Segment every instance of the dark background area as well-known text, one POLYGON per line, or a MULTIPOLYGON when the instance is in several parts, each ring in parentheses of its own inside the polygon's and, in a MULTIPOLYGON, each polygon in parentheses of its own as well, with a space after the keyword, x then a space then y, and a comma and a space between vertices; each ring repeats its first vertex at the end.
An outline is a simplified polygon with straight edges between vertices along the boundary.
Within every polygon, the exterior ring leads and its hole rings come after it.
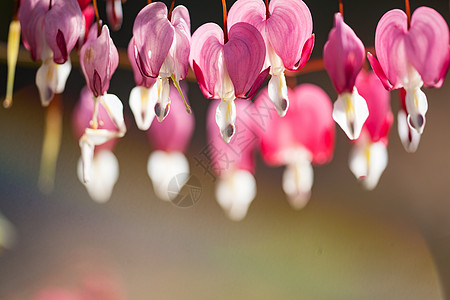
MULTIPOLYGON (((16 73, 14 104, 10 110, 0 109, 0 210, 15 226, 18 237, 15 247, 0 253, 0 299, 29 299, 39 289, 50 286, 71 287, 82 272, 102 271, 128 299, 247 299, 444 299, 450 292, 450 136, 450 84, 447 80, 441 89, 425 90, 429 103, 426 127, 417 153, 409 154, 404 151, 397 134, 396 121, 390 133, 389 164, 376 189, 371 192, 364 191, 348 169, 349 141, 337 126, 337 142, 333 162, 316 168, 311 200, 305 209, 296 211, 289 207, 281 187, 282 168, 269 168, 258 158, 256 177, 258 193, 245 220, 236 223, 228 220, 214 198, 214 182, 194 160, 206 144, 205 116, 208 103, 194 82, 189 82, 189 98, 196 120, 196 129, 187 153, 192 173, 202 184, 202 195, 197 205, 188 209, 181 209, 155 198, 146 170, 147 159, 151 149, 145 133, 136 128, 128 103, 129 92, 134 85, 131 70, 118 69, 112 79, 110 91, 122 98, 129 131, 114 149, 120 165, 120 177, 109 202, 102 205, 93 202, 76 176, 76 164, 79 157, 79 147, 71 128, 71 114, 84 82, 80 68, 73 69, 63 94, 64 124, 62 145, 56 172, 55 190, 50 194, 42 194, 37 186, 45 116, 34 85, 35 67, 19 66, 16 73)), ((395 8, 404 9, 404 1, 344 1, 344 18, 368 48, 373 46, 376 24, 385 11, 395 8)), ((333 23, 333 15, 338 9, 338 1, 306 1, 312 13, 316 42, 312 57, 319 58, 333 23)), ((176 1, 188 7, 191 18, 191 32, 207 21, 222 24, 221 1, 176 1)), ((124 5, 124 22, 121 31, 112 33, 115 44, 124 50, 131 35, 133 19, 147 1, 129 0, 124 5)), ((298 76, 298 83, 314 83, 323 88, 334 101, 336 96, 325 70, 298 76)), ((0 5, 0 40, 6 42, 13 1, 3 1, 0 5)), ((411 1, 412 11, 423 4, 435 8, 449 22, 449 1, 411 1)), ((4 95, 6 88, 6 62, 0 63, 0 95, 4 95)), ((391 94, 394 117, 398 107, 397 91, 391 94)), ((105 19, 104 1, 100 1, 100 15, 105 19)), ((235 1, 226 1, 229 7, 235 1)))

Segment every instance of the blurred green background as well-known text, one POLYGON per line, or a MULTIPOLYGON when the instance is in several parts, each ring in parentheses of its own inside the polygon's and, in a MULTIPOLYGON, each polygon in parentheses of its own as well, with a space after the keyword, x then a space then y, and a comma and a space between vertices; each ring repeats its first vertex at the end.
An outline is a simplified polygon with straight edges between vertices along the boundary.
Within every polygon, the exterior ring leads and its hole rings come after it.
MULTIPOLYGON (((80 153, 71 126, 71 114, 84 82, 80 69, 73 68, 62 97, 64 113, 63 141, 56 171, 55 190, 50 194, 42 194, 37 186, 46 110, 40 106, 37 89, 34 85, 35 67, 19 66, 16 74, 14 103, 11 109, 0 109, 0 210, 15 227, 17 235, 15 247, 0 252, 0 299, 31 299, 40 290, 47 287, 72 288, 82 284, 103 284, 115 293, 111 296, 97 299, 430 299, 444 299, 450 292, 450 117, 450 84, 447 80, 441 89, 425 90, 429 103, 426 127, 416 154, 406 154, 399 140, 395 122, 390 134, 389 164, 376 189, 371 192, 364 191, 348 169, 349 142, 341 130, 337 128, 337 142, 333 162, 315 169, 315 179, 310 203, 301 212, 291 209, 281 188, 282 168, 269 168, 258 158, 256 177, 258 192, 246 218, 239 223, 228 220, 214 198, 214 182, 194 160, 206 144, 205 117, 208 102, 202 95, 196 83, 189 83, 189 97, 196 120, 196 130, 187 154, 193 175, 201 181, 202 197, 194 207, 183 209, 155 198, 146 169, 147 160, 151 149, 145 133, 137 130, 128 105, 128 95, 134 84, 131 70, 119 69, 113 77, 110 90, 123 100, 129 132, 118 142, 115 152, 120 164, 120 177, 110 201, 104 205, 93 202, 76 176, 76 166, 80 153)), ((405 8, 401 0, 381 1, 344 1, 344 18, 368 48, 373 46, 376 24, 383 13, 393 8, 405 8)), ((313 58, 320 58, 339 1, 306 0, 313 16, 316 41, 313 58)), ((221 24, 221 1, 176 1, 190 8, 192 32, 202 24, 211 21, 221 24)), ((124 25, 112 36, 118 48, 125 48, 130 37, 134 16, 146 4, 145 0, 128 0, 124 5, 124 25)), ((308 82, 320 85, 334 101, 336 94, 325 71, 298 76, 298 83, 308 82)), ((13 1, 2 1, 0 5, 0 40, 6 42, 13 1)), ((411 1, 412 10, 421 5, 433 7, 449 21, 449 1, 411 1)), ((6 88, 6 63, 0 63, 0 95, 4 96, 6 88)), ((394 91, 391 96, 394 116, 398 108, 398 95, 394 91)), ((100 14, 105 18, 104 2, 100 1, 100 14)))

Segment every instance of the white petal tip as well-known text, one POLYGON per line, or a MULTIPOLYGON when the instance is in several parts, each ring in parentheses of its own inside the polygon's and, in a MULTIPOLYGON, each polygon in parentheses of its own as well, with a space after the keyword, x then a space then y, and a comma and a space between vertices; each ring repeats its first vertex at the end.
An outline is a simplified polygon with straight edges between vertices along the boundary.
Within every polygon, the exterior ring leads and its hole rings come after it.
POLYGON ((161 104, 159 103, 160 102, 156 103, 154 108, 155 112, 155 114, 159 122, 161 122, 165 119, 168 114, 170 110, 170 103, 169 103, 164 107, 166 108, 162 108, 161 104))
POLYGON ((333 118, 338 125, 343 129, 347 136, 350 140, 354 140, 359 138, 362 128, 369 115, 368 107, 366 102, 364 98, 359 95, 355 88, 352 94, 346 93, 341 94, 335 102, 333 110, 333 118))

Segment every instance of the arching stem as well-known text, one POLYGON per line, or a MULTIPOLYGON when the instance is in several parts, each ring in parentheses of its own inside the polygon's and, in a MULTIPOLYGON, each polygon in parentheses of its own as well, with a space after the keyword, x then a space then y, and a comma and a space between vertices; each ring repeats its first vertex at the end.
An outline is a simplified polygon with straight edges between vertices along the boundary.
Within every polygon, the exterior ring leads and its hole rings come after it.
POLYGON ((224 34, 224 44, 228 42, 228 36, 227 19, 227 12, 226 1, 224 0, 222 0, 223 14, 224 30, 223 28, 224 34))
POLYGON ((174 6, 175 0, 172 0, 171 6, 169 10, 168 16, 168 20, 171 21, 172 14, 174 6))
POLYGON ((266 20, 269 19, 270 15, 269 6, 268 0, 265 0, 266 14, 266 20))
POLYGON ((93 0, 94 9, 96 18, 97 26, 97 36, 100 36, 101 32, 101 27, 99 15, 97 3, 97 0, 93 0))
POLYGON ((339 0, 339 11, 343 18, 344 15, 343 10, 343 0, 339 0))
POLYGON ((192 112, 190 107, 187 103, 183 94, 181 88, 174 75, 172 73, 171 78, 172 80, 179 93, 180 94, 185 105, 186 109, 187 112, 190 113, 192 112))
POLYGON ((409 0, 405 0, 405 7, 407 18, 407 26, 408 30, 410 28, 411 18, 410 7, 409 0))

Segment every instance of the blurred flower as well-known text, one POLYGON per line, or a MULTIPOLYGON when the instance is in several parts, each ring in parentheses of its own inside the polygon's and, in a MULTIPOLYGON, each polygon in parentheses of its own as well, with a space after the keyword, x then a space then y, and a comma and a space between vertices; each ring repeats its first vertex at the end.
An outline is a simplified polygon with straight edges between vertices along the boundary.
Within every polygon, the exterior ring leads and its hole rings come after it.
MULTIPOLYGON (((174 86, 170 86, 170 97, 175 100, 172 105, 172 113, 166 117, 164 123, 159 123, 154 120, 148 132, 149 139, 154 146, 155 151, 152 152, 149 158, 147 168, 149 176, 153 184, 155 194, 161 199, 167 201, 173 200, 187 181, 189 177, 190 170, 188 161, 184 154, 189 143, 194 130, 195 122, 193 114, 186 114, 181 103, 181 97, 174 86), (169 192, 169 183, 176 178, 178 186, 172 186, 169 192)), ((183 93, 187 96, 187 88, 183 85, 183 93)))
POLYGON ((338 99, 334 102, 333 118, 345 132, 349 139, 353 140, 359 137, 362 127, 369 114, 366 102, 363 97, 360 96, 355 88, 355 80, 363 65, 365 57, 365 52, 364 45, 351 28, 345 23, 341 14, 336 12, 335 17, 335 27, 329 32, 329 38, 324 47, 323 56, 326 69, 338 94, 338 99))
POLYGON ((274 111, 267 111, 268 93, 266 89, 260 94, 255 102, 255 109, 256 115, 267 114, 258 121, 261 138, 261 153, 265 162, 272 166, 287 165, 283 175, 282 185, 290 203, 296 209, 303 208, 309 200, 313 183, 313 173, 312 164, 320 165, 328 162, 332 159, 335 140, 335 131, 332 113, 331 100, 323 90, 313 84, 301 84, 293 90, 288 89, 288 93, 291 100, 291 107, 284 118, 278 118, 274 111))
POLYGON ((229 142, 235 131, 236 109, 234 101, 236 98, 247 99, 252 98, 268 75, 269 69, 262 70, 266 54, 264 41, 258 30, 253 26, 247 23, 240 22, 231 26, 228 34, 229 40, 224 40, 224 32, 217 24, 211 23, 204 24, 196 30, 192 37, 192 47, 190 55, 190 62, 195 74, 201 90, 206 98, 221 99, 216 111, 216 123, 225 142, 229 142))
MULTIPOLYGON (((157 78, 160 86, 157 99, 155 105, 155 112, 156 116, 160 122, 166 117, 169 112, 170 107, 169 90, 169 78, 172 78, 180 93, 179 85, 179 81, 187 75, 189 65, 190 39, 191 41, 190 28, 190 21, 188 9, 181 5, 176 7, 168 16, 167 8, 163 2, 155 2, 146 6, 140 11, 135 20, 133 28, 134 58, 140 71, 145 77, 157 78)), ((190 108, 185 101, 186 108, 190 113, 190 108)))
MULTIPOLYGON (((221 136, 214 128, 216 110, 222 101, 213 101, 208 108, 207 119, 207 131, 209 151, 212 164, 212 168, 218 176, 215 193, 217 201, 224 210, 229 218, 236 221, 243 219, 246 215, 249 207, 256 195, 256 182, 254 177, 255 167, 255 163, 254 152, 257 140, 254 132, 251 128, 252 125, 251 120, 246 113, 242 113, 236 120, 235 126, 238 131, 237 136, 229 143, 224 142, 221 136)), ((243 112, 251 109, 252 103, 237 98, 235 106, 243 112)))
POLYGON ((396 9, 387 12, 380 20, 377 26, 375 37, 375 48, 378 60, 372 54, 368 53, 368 58, 375 72, 387 90, 402 88, 406 90, 405 100, 408 123, 421 135, 425 125, 425 114, 428 108, 426 96, 420 89, 423 85, 427 87, 441 87, 448 69, 450 57, 449 52, 449 32, 447 24, 440 14, 430 7, 420 7, 413 13, 410 24, 408 24, 408 17, 402 10, 396 9))
POLYGON ((292 70, 298 70, 303 67, 310 56, 314 45, 314 35, 312 35, 312 27, 313 27, 311 14, 306 4, 300 0, 272 0, 267 8, 261 0, 237 0, 230 9, 228 20, 228 26, 230 27, 238 22, 245 22, 250 24, 259 30, 265 42, 266 48, 266 57, 265 68, 270 66, 270 73, 271 77, 268 90, 270 98, 273 102, 280 116, 284 116, 288 108, 289 104, 286 81, 284 73, 285 69, 292 70))
POLYGON ((390 107, 390 96, 378 79, 375 73, 362 70, 356 79, 356 87, 363 98, 366 99, 369 111, 369 115, 362 129, 360 137, 356 140, 350 155, 349 165, 352 172, 363 184, 366 189, 371 190, 375 188, 388 162, 388 156, 387 149, 389 132, 393 122, 393 116, 390 107))
POLYGON ((122 0, 106 0, 106 11, 109 25, 110 25, 113 31, 116 31, 120 29, 122 24, 123 19, 122 4, 122 0))

